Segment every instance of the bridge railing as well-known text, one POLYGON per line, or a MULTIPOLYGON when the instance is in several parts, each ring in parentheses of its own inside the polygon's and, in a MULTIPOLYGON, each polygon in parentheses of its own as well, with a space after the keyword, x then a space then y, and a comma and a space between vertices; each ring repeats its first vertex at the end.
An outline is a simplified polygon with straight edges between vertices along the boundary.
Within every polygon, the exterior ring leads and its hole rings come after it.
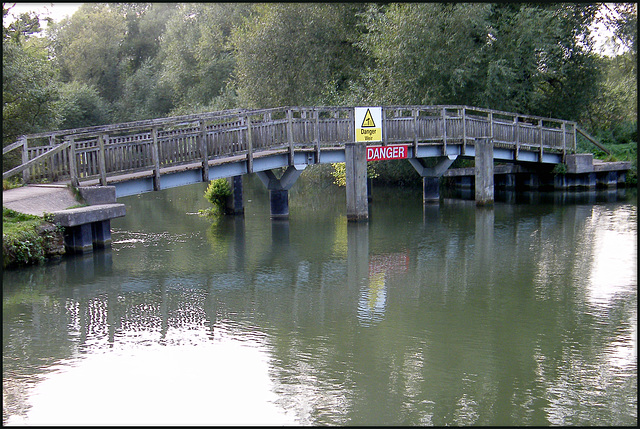
MULTIPOLYGON (((51 132, 24 136, 17 142, 4 149, 2 153, 21 148, 23 164, 3 174, 3 179, 22 172, 25 182, 98 179, 105 185, 108 176, 152 170, 192 163, 207 163, 212 160, 234 156, 246 157, 250 163, 254 154, 269 150, 288 150, 291 156, 295 150, 305 148, 317 151, 355 141, 354 109, 350 107, 282 107, 270 109, 250 110, 237 109, 209 113, 51 132)), ((576 126, 574 122, 511 113, 465 106, 412 106, 383 106, 383 144, 441 145, 462 144, 462 152, 478 138, 491 138, 497 147, 545 151, 576 152, 576 126)))

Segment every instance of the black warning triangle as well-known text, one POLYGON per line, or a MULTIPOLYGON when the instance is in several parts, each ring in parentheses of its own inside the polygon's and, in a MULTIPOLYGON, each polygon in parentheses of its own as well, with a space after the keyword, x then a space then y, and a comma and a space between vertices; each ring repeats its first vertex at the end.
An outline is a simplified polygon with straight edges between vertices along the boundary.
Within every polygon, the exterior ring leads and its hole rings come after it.
POLYGON ((361 126, 362 128, 369 127, 375 127, 374 121, 370 111, 368 108, 364 117, 363 122, 361 126))

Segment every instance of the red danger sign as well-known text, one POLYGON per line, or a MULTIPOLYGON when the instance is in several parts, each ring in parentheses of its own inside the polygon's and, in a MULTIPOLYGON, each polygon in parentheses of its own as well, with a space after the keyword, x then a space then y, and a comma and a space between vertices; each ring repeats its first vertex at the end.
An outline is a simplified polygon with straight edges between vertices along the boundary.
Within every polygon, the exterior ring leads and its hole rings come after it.
POLYGON ((392 145, 390 146, 371 146, 367 147, 367 161, 391 160, 394 159, 404 159, 408 158, 408 145, 392 145))

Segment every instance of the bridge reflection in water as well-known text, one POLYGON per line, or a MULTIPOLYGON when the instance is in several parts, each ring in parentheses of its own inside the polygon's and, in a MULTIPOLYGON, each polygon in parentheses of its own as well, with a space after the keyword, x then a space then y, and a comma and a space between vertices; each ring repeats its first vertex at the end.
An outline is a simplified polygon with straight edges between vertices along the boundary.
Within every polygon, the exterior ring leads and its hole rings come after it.
MULTIPOLYGON (((551 411, 567 411, 560 405, 547 402, 536 409, 531 400, 560 394, 551 390, 572 376, 570 395, 582 395, 595 386, 573 372, 575 364, 583 369, 596 344, 609 342, 611 331, 597 333, 594 341, 552 339, 559 326, 573 334, 592 337, 589 326, 606 322, 594 313, 623 320, 630 314, 618 300, 628 292, 621 287, 602 312, 591 302, 589 287, 564 284, 557 279, 591 278, 588 265, 596 238, 597 210, 587 194, 585 202, 556 209, 544 204, 500 205, 493 209, 476 208, 474 201, 446 200, 440 205, 415 205, 403 212, 403 222, 346 223, 337 215, 331 224, 303 224, 297 219, 256 224, 253 217, 225 219, 202 236, 192 233, 200 219, 183 215, 178 228, 170 210, 159 210, 168 220, 143 228, 156 213, 135 214, 116 223, 132 222, 127 229, 114 231, 114 248, 68 259, 40 271, 5 274, 5 281, 37 288, 40 298, 27 305, 5 306, 5 351, 29 350, 30 357, 68 368, 58 374, 73 374, 73 365, 95 370, 98 362, 106 369, 134 368, 133 372, 109 373, 128 387, 126 379, 150 384, 137 399, 142 412, 157 408, 160 416, 168 416, 171 404, 184 412, 193 405, 205 407, 207 397, 228 404, 223 394, 210 392, 216 375, 224 385, 231 382, 215 365, 251 365, 248 375, 262 381, 255 387, 261 399, 274 401, 294 414, 293 418, 264 409, 262 423, 343 424, 390 423, 389 417, 412 424, 494 423, 495 408, 502 408, 502 423, 562 423, 551 411), (259 350, 235 357, 237 362, 216 358, 216 353, 235 353, 231 342, 259 350), (204 346, 204 352, 197 356, 169 351, 165 359, 152 356, 175 346, 191 351, 204 346), (168 387, 172 382, 195 389, 178 396, 168 387), (26 334, 18 312, 32 313, 26 334), (585 319, 571 311, 585 305, 590 313, 585 319), (536 410, 512 417, 525 404, 536 410), (495 261, 496 239, 504 250, 495 261), (300 246, 313 236, 313 250, 300 246), (406 404, 393 411, 383 404, 406 404), (367 403, 379 405, 358 413, 367 403), (25 279, 35 272, 42 277, 25 279), (141 398, 152 397, 151 406, 141 398)), ((4 363, 6 406, 15 414, 26 411, 24 377, 20 377, 19 356, 4 363)), ((131 405, 121 405, 123 397, 134 399, 132 392, 98 396, 113 410, 133 410, 131 405)), ((215 421, 216 417, 197 410, 183 422, 204 423, 215 421)), ((580 408, 576 422, 585 422, 598 407, 580 408)), ((85 396, 94 389, 88 376, 74 397, 85 396)), ((372 219, 382 218, 383 206, 372 206, 372 219)), ((24 290, 5 289, 5 300, 24 290)), ((160 202, 148 201, 137 206, 142 210, 160 202)), ((250 392, 252 387, 240 380, 238 385, 250 392)), ((215 403, 208 403, 206 410, 217 410, 215 403)), ((106 375, 97 378, 112 386, 106 375)), ((230 369, 227 374, 243 375, 230 369)))

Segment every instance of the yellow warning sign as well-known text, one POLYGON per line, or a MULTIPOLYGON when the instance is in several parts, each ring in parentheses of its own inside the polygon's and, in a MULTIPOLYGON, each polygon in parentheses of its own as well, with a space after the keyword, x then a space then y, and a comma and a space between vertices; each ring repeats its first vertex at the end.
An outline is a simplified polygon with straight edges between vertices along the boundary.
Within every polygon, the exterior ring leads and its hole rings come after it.
POLYGON ((369 143, 378 142, 382 142, 382 107, 355 107, 355 142, 364 142, 369 143))
POLYGON ((363 128, 374 128, 375 124, 373 118, 371 114, 370 109, 367 109, 364 119, 361 126, 363 128))

